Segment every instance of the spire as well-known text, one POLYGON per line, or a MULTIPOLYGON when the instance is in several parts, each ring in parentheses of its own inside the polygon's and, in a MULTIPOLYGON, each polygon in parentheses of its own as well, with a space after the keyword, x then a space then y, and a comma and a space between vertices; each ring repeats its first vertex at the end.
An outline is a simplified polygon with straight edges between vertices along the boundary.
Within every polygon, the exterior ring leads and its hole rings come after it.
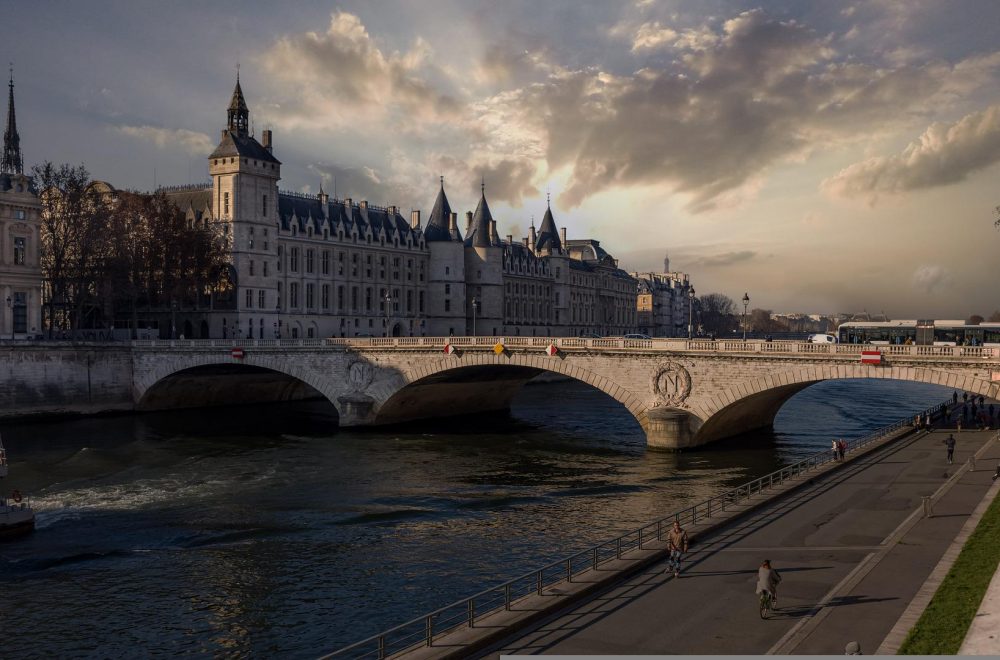
POLYGON ((452 211, 443 187, 443 176, 440 176, 440 188, 424 231, 425 241, 460 241, 461 237, 456 226, 453 233, 451 226, 450 219, 452 211))
POLYGON ((485 183, 483 179, 481 186, 481 198, 474 214, 469 234, 466 238, 465 243, 466 247, 491 247, 494 243, 499 244, 498 240, 491 238, 490 229, 493 223, 493 219, 485 197, 485 183))
POLYGON ((10 67, 8 113, 6 127, 4 133, 3 155, 0 159, 0 173, 13 174, 23 174, 23 163, 16 123, 14 96, 13 66, 11 63, 10 67))
POLYGON ((227 126, 228 130, 241 136, 245 136, 249 135, 248 125, 249 111, 241 87, 239 77, 239 65, 237 65, 237 76, 236 83, 228 110, 228 117, 227 126))
POLYGON ((547 208, 540 226, 535 247, 536 253, 543 250, 558 251, 563 248, 554 220, 548 200, 547 201, 547 208))

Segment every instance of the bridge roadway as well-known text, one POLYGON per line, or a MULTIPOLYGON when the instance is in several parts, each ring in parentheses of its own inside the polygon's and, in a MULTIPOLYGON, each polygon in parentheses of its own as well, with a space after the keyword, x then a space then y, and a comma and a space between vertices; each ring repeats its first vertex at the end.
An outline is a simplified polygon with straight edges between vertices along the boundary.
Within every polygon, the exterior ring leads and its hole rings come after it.
POLYGON ((1000 456, 995 431, 960 433, 954 465, 946 465, 943 441, 948 431, 937 431, 908 438, 869 454, 693 544, 680 578, 675 580, 660 564, 510 640, 484 656, 495 658, 501 654, 842 654, 847 641, 859 641, 864 652, 871 655, 886 637, 991 485, 991 476, 1000 456), (766 621, 759 620, 754 592, 758 564, 768 557, 782 575, 777 611, 766 621), (932 518, 921 516, 921 497, 936 493, 932 518), (966 461, 983 446, 976 471, 969 471, 966 461))
POLYGON ((793 394, 818 381, 842 378, 881 378, 931 383, 993 398, 1000 396, 1000 347, 934 346, 877 346, 726 340, 499 337, 440 337, 334 339, 138 341, 132 343, 132 392, 137 409, 152 409, 323 396, 337 407, 341 427, 401 423, 430 417, 507 410, 518 389, 546 370, 589 384, 622 404, 644 429, 650 446, 675 449, 695 446, 771 425, 778 410, 793 394), (861 351, 875 348, 882 352, 880 365, 863 364, 861 351))

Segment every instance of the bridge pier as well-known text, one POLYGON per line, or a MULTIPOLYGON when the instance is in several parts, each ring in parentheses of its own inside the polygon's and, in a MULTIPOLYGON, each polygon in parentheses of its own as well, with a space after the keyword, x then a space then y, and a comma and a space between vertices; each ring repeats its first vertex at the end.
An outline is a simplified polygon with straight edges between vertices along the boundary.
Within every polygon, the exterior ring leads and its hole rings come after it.
POLYGON ((647 446, 652 448, 668 450, 679 450, 688 448, 694 445, 695 429, 691 429, 696 418, 685 411, 674 408, 664 407, 658 407, 646 411, 646 424, 647 446))

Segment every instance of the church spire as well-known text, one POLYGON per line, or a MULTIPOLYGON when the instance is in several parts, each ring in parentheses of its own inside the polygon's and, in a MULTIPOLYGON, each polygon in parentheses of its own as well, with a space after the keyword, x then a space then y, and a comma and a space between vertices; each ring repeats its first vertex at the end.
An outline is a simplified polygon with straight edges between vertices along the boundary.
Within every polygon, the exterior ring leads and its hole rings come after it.
POLYGON ((14 98, 13 65, 10 66, 8 113, 6 128, 4 134, 3 154, 0 160, 0 173, 13 174, 23 174, 23 163, 16 123, 14 98))
POLYGON ((228 110, 228 116, 227 129, 236 134, 244 137, 249 135, 249 111, 241 87, 239 77, 239 69, 237 66, 237 76, 236 83, 228 110))

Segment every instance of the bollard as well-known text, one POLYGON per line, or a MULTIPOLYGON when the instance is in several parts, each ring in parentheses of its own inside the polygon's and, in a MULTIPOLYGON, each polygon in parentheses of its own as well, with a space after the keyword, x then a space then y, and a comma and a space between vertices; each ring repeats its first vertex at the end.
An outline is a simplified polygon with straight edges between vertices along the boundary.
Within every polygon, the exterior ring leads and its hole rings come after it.
POLYGON ((971 456, 969 460, 969 471, 972 472, 976 471, 976 461, 975 456, 971 456))
POLYGON ((923 517, 927 518, 932 517, 933 513, 932 508, 932 498, 929 496, 923 496, 922 499, 923 513, 923 517))

